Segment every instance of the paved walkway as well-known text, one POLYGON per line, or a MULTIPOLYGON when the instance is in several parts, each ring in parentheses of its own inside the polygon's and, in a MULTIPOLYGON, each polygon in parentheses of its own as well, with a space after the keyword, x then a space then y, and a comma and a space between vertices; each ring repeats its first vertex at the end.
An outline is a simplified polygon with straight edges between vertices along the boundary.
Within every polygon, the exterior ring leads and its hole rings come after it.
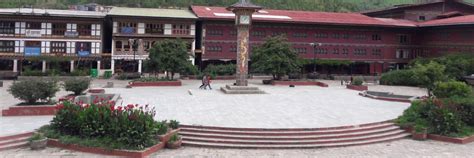
POLYGON ((313 86, 298 86, 294 89, 287 86, 269 86, 260 84, 262 80, 251 80, 252 86, 257 86, 269 94, 255 95, 226 95, 218 89, 234 81, 213 81, 213 90, 199 90, 200 81, 183 81, 183 87, 148 87, 127 89, 119 88, 107 89, 106 93, 120 93, 123 100, 122 105, 133 104, 139 104, 143 105, 148 104, 156 107, 158 120, 173 119, 179 120, 182 124, 195 125, 258 128, 305 128, 328 127, 362 124, 384 121, 393 119, 399 116, 409 105, 408 103, 390 102, 371 99, 359 96, 357 91, 350 90, 340 85, 332 85, 328 88, 313 86), (190 90, 192 95, 188 94, 190 90))
MULTIPOLYGON (((336 148, 311 149, 285 150, 265 150, 261 149, 257 150, 245 149, 226 149, 204 148, 185 147, 175 150, 165 149, 151 155, 150 157, 163 158, 197 158, 220 157, 231 158, 235 157, 242 158, 253 157, 263 157, 267 158, 272 157, 293 158, 300 157, 315 157, 328 158, 339 157, 384 158, 416 158, 420 157, 433 158, 469 158, 473 156, 474 143, 463 145, 454 144, 432 141, 416 141, 408 139, 404 139, 398 141, 360 146, 336 148)), ((105 156, 60 149, 58 148, 49 148, 39 151, 33 151, 26 148, 21 149, 9 150, 0 152, 0 157, 11 158, 13 157, 18 158, 60 158, 64 157, 73 158, 82 158, 107 157, 105 156)))

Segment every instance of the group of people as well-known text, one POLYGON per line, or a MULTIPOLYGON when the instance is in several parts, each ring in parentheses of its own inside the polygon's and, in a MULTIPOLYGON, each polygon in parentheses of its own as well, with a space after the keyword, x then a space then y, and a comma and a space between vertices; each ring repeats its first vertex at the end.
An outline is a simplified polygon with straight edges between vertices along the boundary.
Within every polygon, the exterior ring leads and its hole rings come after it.
POLYGON ((202 85, 198 88, 200 89, 204 89, 206 90, 208 86, 211 91, 212 89, 210 83, 211 85, 211 76, 207 74, 206 74, 204 75, 203 76, 202 81, 202 85))

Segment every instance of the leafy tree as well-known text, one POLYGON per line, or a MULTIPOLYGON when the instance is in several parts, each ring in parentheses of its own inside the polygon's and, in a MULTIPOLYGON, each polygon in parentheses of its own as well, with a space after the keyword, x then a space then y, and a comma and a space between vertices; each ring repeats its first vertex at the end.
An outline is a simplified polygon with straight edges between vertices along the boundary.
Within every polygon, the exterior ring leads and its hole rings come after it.
POLYGON ((301 60, 298 55, 298 54, 293 51, 290 45, 285 37, 281 36, 277 36, 275 37, 271 37, 267 38, 265 43, 255 48, 251 57, 252 61, 252 66, 254 72, 258 72, 262 73, 271 74, 273 75, 273 79, 280 80, 283 75, 295 72, 300 70, 301 66, 301 60))
POLYGON ((158 72, 167 71, 167 78, 174 79, 175 73, 187 73, 192 65, 192 63, 188 60, 189 58, 188 50, 186 46, 186 42, 182 40, 178 39, 179 40, 165 40, 161 41, 154 45, 150 51, 149 60, 146 65, 150 71, 158 72))
POLYGON ((435 87, 435 83, 438 82, 445 81, 449 78, 448 77, 445 73, 446 66, 445 68, 445 66, 433 61, 432 61, 427 64, 424 65, 420 64, 416 64, 412 69, 412 70, 415 75, 413 76, 415 80, 418 80, 422 87, 427 88, 429 96, 433 96, 430 94, 435 87))

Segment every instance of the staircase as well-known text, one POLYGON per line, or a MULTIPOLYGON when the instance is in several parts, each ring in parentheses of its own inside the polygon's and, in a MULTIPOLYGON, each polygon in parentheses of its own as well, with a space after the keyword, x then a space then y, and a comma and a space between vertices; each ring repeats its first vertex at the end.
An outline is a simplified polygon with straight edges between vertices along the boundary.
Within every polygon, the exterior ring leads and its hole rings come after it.
POLYGON ((29 145, 28 138, 34 133, 30 132, 27 132, 29 133, 17 134, 19 135, 4 136, 0 137, 0 151, 8 150, 18 148, 25 147, 29 145))
POLYGON ((410 135, 392 123, 388 122, 377 123, 355 126, 329 128, 307 129, 267 129, 245 128, 230 128, 212 127, 196 126, 182 125, 179 133, 183 139, 183 145, 189 146, 206 147, 233 148, 277 149, 306 148, 340 147, 370 144, 395 140, 404 138, 410 135))

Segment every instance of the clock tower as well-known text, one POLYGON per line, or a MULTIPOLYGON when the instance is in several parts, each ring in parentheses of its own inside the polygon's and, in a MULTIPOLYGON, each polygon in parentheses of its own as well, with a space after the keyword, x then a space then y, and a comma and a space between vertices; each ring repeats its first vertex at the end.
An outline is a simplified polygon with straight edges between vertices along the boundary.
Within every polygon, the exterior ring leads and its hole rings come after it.
POLYGON ((248 86, 248 80, 247 82, 248 74, 249 48, 249 34, 250 28, 252 24, 252 14, 263 8, 251 3, 250 0, 240 0, 239 2, 234 4, 227 8, 228 10, 232 11, 235 15, 235 24, 237 28, 237 55, 236 62, 237 60, 236 71, 236 75, 237 79, 236 82, 236 86, 248 86))

